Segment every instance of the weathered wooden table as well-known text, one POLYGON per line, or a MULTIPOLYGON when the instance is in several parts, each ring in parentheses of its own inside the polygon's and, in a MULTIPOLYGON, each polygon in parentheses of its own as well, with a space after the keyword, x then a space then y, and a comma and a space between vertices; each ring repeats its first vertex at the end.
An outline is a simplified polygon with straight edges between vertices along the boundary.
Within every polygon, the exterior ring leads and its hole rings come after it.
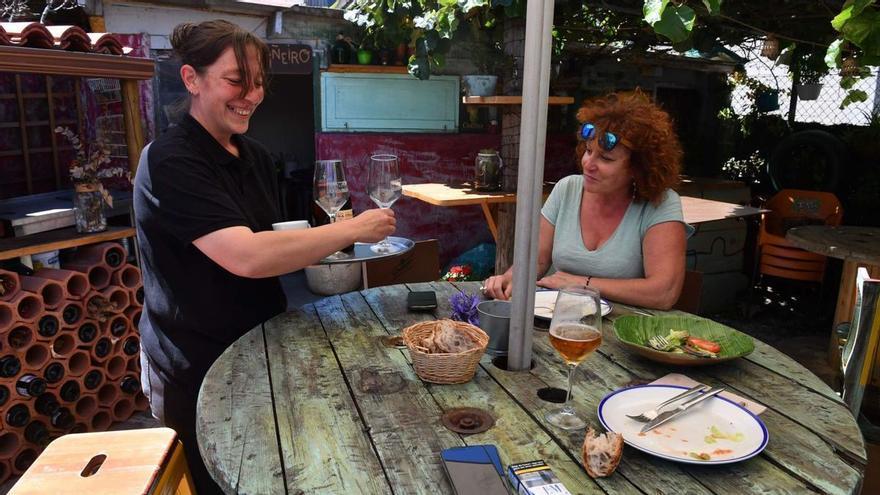
MULTIPOLYGON (((799 493, 811 491, 839 494, 858 493, 866 462, 865 444, 854 420, 836 394, 809 371, 781 353, 758 341, 754 354, 722 365, 684 370, 655 364, 628 352, 614 339, 611 324, 606 324, 603 345, 579 367, 574 380, 574 401, 577 409, 600 431, 595 408, 605 394, 620 387, 650 381, 673 371, 683 371, 696 380, 726 387, 769 407, 761 417, 770 431, 770 442, 763 454, 742 463, 718 466, 687 465, 658 459, 628 447, 618 470, 609 478, 592 480, 580 465, 583 432, 569 433, 550 426, 543 419, 545 411, 558 405, 539 400, 535 390, 546 386, 564 387, 565 367, 549 345, 545 332, 535 330, 534 369, 529 372, 507 372, 495 367, 486 355, 473 381, 462 385, 430 385, 419 380, 410 365, 407 351, 383 346, 382 337, 399 333, 404 326, 433 317, 409 312, 404 307, 409 290, 436 290, 440 303, 436 316, 449 315, 448 297, 458 289, 443 282, 382 287, 328 298, 269 320, 237 341, 215 362, 202 385, 198 408, 198 437, 203 459, 217 482, 229 493, 453 493, 439 460, 442 449, 467 444, 496 444, 504 463, 545 459, 572 493, 695 493, 799 493), (480 407, 493 413, 497 424, 485 433, 465 437, 447 430, 439 420, 442 411, 461 406, 480 407)), ((478 282, 455 285, 476 293, 478 282)))
MULTIPOLYGON (((856 275, 859 267, 865 267, 872 278, 880 278, 880 228, 851 226, 834 226, 816 225, 791 228, 786 233, 786 239, 796 246, 811 252, 839 259, 844 261, 840 282, 837 303, 832 328, 828 355, 830 363, 835 370, 840 369, 840 345, 836 330, 839 323, 852 319, 856 298, 856 275)), ((875 370, 874 377, 879 374, 875 370)))

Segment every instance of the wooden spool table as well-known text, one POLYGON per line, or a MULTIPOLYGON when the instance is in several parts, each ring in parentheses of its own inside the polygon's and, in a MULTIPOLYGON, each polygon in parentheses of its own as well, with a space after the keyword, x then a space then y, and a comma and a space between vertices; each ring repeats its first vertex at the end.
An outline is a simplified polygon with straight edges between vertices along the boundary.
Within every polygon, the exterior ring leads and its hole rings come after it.
POLYGON ((840 358, 839 341, 835 330, 839 324, 852 318, 856 295, 856 275, 859 267, 866 267, 871 278, 880 278, 880 228, 849 226, 804 226, 790 229, 786 232, 786 239, 796 246, 811 252, 843 260, 843 265, 829 348, 829 360, 835 371, 840 369, 840 358))
MULTIPOLYGON (((398 334, 407 325, 434 317, 430 314, 407 312, 405 295, 411 290, 436 290, 440 316, 451 314, 447 298, 461 288, 474 294, 480 284, 436 282, 382 287, 327 298, 269 320, 239 339, 215 362, 204 380, 198 402, 198 438, 202 456, 215 480, 227 493, 453 493, 439 460, 442 449, 469 444, 496 444, 504 464, 544 458, 572 493, 678 493, 701 494, 818 492, 849 495, 858 491, 866 464, 865 444, 855 421, 836 394, 808 370, 766 344, 756 341, 756 350, 749 357, 714 366, 684 370, 692 378, 711 385, 720 385, 769 407, 761 416, 771 437, 765 452, 745 462, 717 466, 688 465, 662 460, 627 447, 620 467, 612 477, 592 480, 580 464, 583 432, 568 433, 546 424, 543 413, 558 406, 538 399, 537 388, 565 386, 565 366, 548 343, 546 331, 534 331, 534 369, 529 372, 508 372, 495 367, 485 355, 474 379, 463 385, 433 385, 422 382, 411 368, 408 351, 384 346, 382 337, 398 334), (445 429, 439 418, 445 410, 462 406, 483 408, 495 416, 495 426, 483 433, 465 437, 445 429)), ((601 430, 595 410, 603 395, 627 385, 651 381, 679 368, 662 366, 630 353, 616 341, 611 325, 606 323, 602 346, 579 367, 574 380, 574 405, 592 427, 601 430)), ((613 317, 625 307, 618 305, 613 317)))

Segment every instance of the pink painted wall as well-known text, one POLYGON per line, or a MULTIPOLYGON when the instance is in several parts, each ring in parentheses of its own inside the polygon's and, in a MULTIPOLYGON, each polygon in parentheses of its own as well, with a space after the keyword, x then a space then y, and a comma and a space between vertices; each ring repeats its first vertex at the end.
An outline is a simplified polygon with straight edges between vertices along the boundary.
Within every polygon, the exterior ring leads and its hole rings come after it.
MULTIPOLYGON (((460 183, 471 179, 474 159, 479 150, 485 148, 500 148, 501 135, 497 134, 412 134, 390 133, 316 133, 316 159, 340 159, 344 160, 354 211, 358 212, 375 207, 366 191, 369 156, 378 153, 396 154, 400 159, 403 184, 432 183, 460 183)), ((439 240, 441 266, 468 249, 482 242, 493 242, 480 206, 444 207, 435 206, 403 196, 393 207, 398 221, 397 235, 418 241, 435 238, 439 240)), ((545 180, 555 180, 575 172, 574 163, 574 139, 570 136, 548 136, 545 163, 545 180)))

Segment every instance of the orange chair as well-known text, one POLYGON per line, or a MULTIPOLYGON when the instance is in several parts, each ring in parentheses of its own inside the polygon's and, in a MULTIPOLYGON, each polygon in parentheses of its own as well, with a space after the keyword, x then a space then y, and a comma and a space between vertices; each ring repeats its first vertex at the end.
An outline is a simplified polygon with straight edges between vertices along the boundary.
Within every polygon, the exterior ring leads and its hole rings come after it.
POLYGON ((773 196, 764 206, 772 211, 764 215, 758 235, 759 269, 760 274, 802 281, 822 282, 825 271, 826 257, 796 247, 785 239, 785 233, 789 228, 806 225, 840 225, 843 213, 840 203, 835 195, 825 192, 789 189, 784 189, 773 196))

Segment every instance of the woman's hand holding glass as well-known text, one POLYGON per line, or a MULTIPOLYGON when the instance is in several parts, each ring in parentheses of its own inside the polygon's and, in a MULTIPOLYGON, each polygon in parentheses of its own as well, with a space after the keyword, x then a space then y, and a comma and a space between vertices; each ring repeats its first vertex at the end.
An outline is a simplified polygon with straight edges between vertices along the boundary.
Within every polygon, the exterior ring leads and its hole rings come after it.
POLYGON ((381 241, 394 232, 396 225, 395 213, 390 209, 370 209, 359 214, 352 219, 345 221, 346 228, 352 229, 354 236, 354 242, 360 242, 371 243, 381 241))
MULTIPOLYGON (((397 156, 385 154, 371 156, 369 170, 368 191, 371 198, 377 206, 383 209, 389 209, 402 193, 402 185, 397 156)), ((393 253, 402 249, 385 239, 370 247, 375 253, 393 253)))

